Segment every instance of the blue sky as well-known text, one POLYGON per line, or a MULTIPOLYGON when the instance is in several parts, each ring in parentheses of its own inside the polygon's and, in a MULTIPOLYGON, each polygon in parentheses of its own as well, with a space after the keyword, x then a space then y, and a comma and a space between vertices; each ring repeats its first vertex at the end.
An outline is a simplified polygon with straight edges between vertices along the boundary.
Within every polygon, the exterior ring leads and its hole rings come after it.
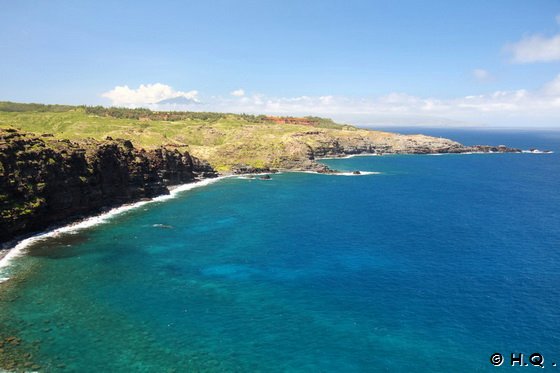
POLYGON ((31 102, 141 106, 166 109, 210 110, 302 115, 307 114, 330 116, 340 120, 361 123, 411 124, 418 123, 513 126, 560 126, 560 27, 560 2, 555 0, 417 1, 179 1, 74 1, 2 1, 0 17, 0 100, 31 102), (159 101, 181 97, 180 103, 162 105, 159 101))

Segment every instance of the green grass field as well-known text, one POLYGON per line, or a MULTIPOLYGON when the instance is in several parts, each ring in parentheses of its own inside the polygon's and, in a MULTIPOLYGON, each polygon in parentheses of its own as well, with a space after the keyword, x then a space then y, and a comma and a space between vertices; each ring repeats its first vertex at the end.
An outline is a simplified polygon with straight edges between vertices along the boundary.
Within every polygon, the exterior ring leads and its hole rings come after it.
POLYGON ((161 146, 176 147, 181 150, 187 150, 195 156, 208 160, 218 171, 226 171, 236 164, 245 164, 256 167, 268 166, 281 168, 292 161, 307 159, 310 150, 336 142, 349 144, 365 140, 380 142, 391 140, 395 135, 389 133, 359 129, 348 125, 337 124, 328 119, 310 117, 304 118, 291 118, 292 122, 299 120, 306 124, 278 123, 261 116, 212 113, 172 112, 168 113, 154 112, 144 109, 128 109, 55 105, 23 104, 0 102, 0 127, 4 128, 11 127, 41 135, 47 133, 52 134, 57 138, 75 140, 92 138, 103 141, 106 137, 130 139, 136 147, 153 148, 161 146))

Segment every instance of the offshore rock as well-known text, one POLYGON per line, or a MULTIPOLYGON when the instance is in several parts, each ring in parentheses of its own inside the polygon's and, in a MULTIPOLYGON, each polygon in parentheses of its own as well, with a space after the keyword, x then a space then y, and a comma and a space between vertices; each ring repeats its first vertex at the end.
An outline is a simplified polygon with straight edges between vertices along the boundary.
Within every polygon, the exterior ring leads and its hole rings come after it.
POLYGON ((272 173, 277 173, 278 171, 274 169, 272 169, 268 167, 254 167, 243 164, 239 164, 241 165, 236 165, 232 167, 231 172, 234 174, 240 174, 238 175, 247 174, 251 174, 272 173))

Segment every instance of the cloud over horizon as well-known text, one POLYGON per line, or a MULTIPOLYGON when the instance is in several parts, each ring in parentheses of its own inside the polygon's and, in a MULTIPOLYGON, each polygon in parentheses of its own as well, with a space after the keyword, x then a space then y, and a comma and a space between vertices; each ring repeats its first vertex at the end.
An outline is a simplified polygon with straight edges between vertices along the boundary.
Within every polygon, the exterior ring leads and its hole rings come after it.
POLYGON ((326 116, 341 121, 362 124, 382 122, 388 124, 484 124, 498 125, 503 124, 517 125, 521 123, 539 125, 549 123, 560 116, 560 74, 539 89, 532 91, 522 89, 497 91, 454 98, 421 97, 397 92, 375 97, 314 96, 274 97, 258 94, 247 95, 244 90, 242 95, 214 96, 198 100, 198 91, 194 90, 183 92, 161 83, 141 85, 137 90, 119 86, 101 95, 111 100, 114 106, 142 106, 157 110, 176 110, 209 111, 296 116, 309 115, 326 116), (188 101, 177 103, 169 98, 188 97, 188 101))
POLYGON ((142 84, 136 89, 132 89, 127 86, 117 86, 101 95, 102 97, 110 99, 113 105, 118 106, 128 106, 133 107, 137 106, 157 104, 161 102, 179 99, 186 100, 189 102, 198 102, 198 91, 194 90, 186 92, 174 90, 171 86, 159 83, 153 84, 142 84))

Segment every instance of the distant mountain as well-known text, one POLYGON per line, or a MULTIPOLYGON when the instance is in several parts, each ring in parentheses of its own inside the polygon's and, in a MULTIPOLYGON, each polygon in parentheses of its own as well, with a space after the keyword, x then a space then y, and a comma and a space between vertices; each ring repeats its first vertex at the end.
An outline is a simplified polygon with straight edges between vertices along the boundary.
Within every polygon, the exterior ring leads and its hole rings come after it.
POLYGON ((180 105, 197 104, 196 100, 191 99, 181 96, 178 97, 161 100, 155 104, 169 104, 180 105))

